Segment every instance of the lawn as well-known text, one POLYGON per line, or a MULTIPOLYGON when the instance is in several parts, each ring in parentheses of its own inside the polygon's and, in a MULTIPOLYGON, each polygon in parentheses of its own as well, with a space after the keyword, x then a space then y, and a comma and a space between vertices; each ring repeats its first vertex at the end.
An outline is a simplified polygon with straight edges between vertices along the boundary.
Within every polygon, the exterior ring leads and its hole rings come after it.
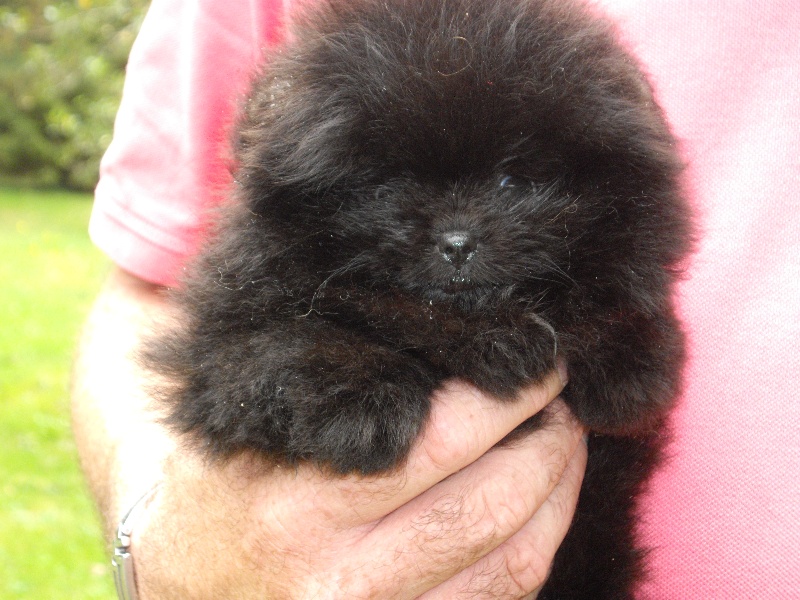
POLYGON ((109 266, 105 258, 90 244, 86 231, 91 204, 89 196, 61 193, 24 192, 0 189, 0 276, 0 480, 0 599, 105 599, 113 598, 113 586, 99 526, 80 471, 70 429, 68 388, 72 355, 82 320, 109 266))

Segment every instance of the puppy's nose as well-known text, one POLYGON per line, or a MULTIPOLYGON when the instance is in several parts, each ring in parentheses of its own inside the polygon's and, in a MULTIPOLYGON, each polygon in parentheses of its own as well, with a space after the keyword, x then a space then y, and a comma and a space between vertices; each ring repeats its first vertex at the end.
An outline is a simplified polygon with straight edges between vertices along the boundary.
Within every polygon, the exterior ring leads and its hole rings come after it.
POLYGON ((467 231, 449 231, 437 235, 437 247, 443 258, 457 269, 461 269, 467 262, 473 258, 477 249, 477 241, 474 235, 467 231))

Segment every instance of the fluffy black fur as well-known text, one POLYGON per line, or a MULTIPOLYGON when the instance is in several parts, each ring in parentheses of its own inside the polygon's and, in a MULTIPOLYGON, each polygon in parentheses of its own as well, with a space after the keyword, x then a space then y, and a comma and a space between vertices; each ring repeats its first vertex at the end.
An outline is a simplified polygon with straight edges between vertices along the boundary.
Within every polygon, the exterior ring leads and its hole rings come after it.
POLYGON ((615 40, 612 26, 580 5, 562 0, 329 0, 298 20, 291 43, 272 55, 254 85, 236 134, 236 198, 177 296, 184 316, 182 327, 157 338, 149 352, 149 364, 168 377, 169 422, 220 458, 252 448, 287 462, 311 461, 339 472, 377 473, 401 463, 428 416, 430 395, 446 378, 462 378, 508 402, 521 386, 540 380, 562 356, 569 365, 570 381, 563 395, 575 414, 593 430, 588 470, 575 522, 559 554, 542 599, 628 599, 642 572, 642 557, 634 538, 635 498, 658 459, 665 414, 676 396, 684 351, 669 292, 690 243, 687 210, 681 194, 675 142, 635 60, 615 40))

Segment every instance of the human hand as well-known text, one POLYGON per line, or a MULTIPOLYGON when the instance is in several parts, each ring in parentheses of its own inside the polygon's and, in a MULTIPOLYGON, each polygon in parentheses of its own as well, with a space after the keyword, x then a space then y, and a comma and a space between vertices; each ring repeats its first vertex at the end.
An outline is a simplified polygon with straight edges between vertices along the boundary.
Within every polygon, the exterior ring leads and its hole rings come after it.
POLYGON ((563 386, 555 373, 541 385, 524 390, 516 403, 500 403, 465 384, 453 382, 433 397, 431 418, 405 464, 394 472, 373 477, 330 475, 308 464, 294 468, 273 464, 261 456, 241 456, 225 463, 208 463, 189 453, 174 453, 166 463, 164 482, 134 530, 133 550, 141 599, 386 598, 507 598, 533 597, 546 579, 552 559, 570 525, 586 462, 586 445, 580 441, 584 431, 557 396, 563 386), (543 428, 511 443, 494 446, 512 430, 547 404, 551 414, 543 428))

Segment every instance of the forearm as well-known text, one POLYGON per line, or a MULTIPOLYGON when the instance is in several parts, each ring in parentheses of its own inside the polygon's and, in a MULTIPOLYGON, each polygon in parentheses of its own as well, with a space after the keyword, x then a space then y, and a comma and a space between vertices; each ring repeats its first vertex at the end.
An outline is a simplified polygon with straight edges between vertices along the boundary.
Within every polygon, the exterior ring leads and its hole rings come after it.
POLYGON ((167 306, 159 288, 117 269, 111 274, 93 306, 83 332, 73 375, 72 404, 73 430, 83 469, 102 516, 107 533, 111 534, 123 512, 140 496, 160 479, 163 461, 173 446, 170 435, 157 421, 158 416, 151 406, 145 389, 146 381, 134 358, 134 353, 154 320, 167 318, 167 306))

